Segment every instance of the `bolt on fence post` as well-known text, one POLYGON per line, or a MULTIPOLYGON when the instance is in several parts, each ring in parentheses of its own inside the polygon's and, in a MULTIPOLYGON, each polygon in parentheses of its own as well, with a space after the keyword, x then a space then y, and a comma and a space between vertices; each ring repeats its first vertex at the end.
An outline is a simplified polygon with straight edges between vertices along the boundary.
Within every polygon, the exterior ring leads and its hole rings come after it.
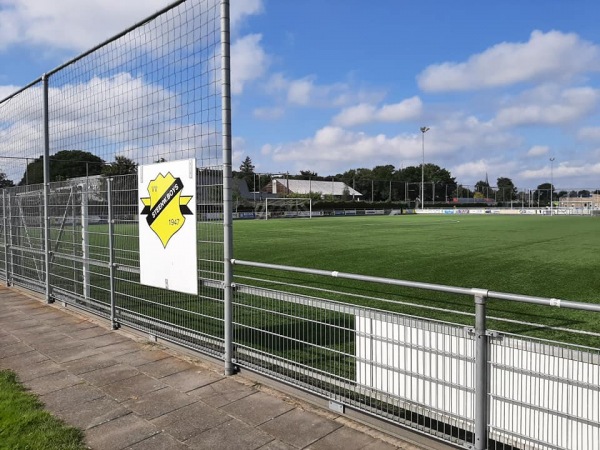
POLYGON ((235 369, 233 351, 233 298, 233 291, 232 287, 233 275, 232 261, 233 257, 232 201, 232 169, 231 114, 230 43, 230 7, 229 0, 221 0, 220 8, 221 16, 221 65, 222 87, 221 97, 222 101, 222 143, 223 165, 223 206, 224 248, 223 252, 224 266, 224 359, 225 366, 224 371, 225 375, 234 375, 235 369))
POLYGON ((6 198, 6 192, 3 188, 2 193, 3 229, 4 251, 4 258, 5 272, 6 278, 5 276, 6 285, 10 287, 9 274, 9 268, 8 259, 9 245, 7 239, 7 221, 6 198))
POLYGON ((50 250, 49 227, 49 199, 50 177, 50 169, 49 154, 50 150, 49 137, 49 98, 48 77, 45 73, 42 77, 43 85, 43 122, 44 144, 43 167, 44 199, 44 244, 45 266, 45 294, 47 303, 53 303, 53 299, 51 294, 50 277, 50 250))
POLYGON ((116 320, 115 311, 115 275, 114 246, 114 223, 113 210, 112 187, 113 178, 107 178, 107 193, 108 215, 108 228, 109 238, 108 242, 109 248, 109 279, 110 301, 110 316, 111 328, 114 330, 119 328, 119 325, 116 320))
POLYGON ((474 296, 476 317, 475 322, 475 441, 474 446, 475 450, 486 450, 488 447, 488 412, 489 408, 488 385, 488 338, 486 324, 486 313, 487 291, 475 292, 474 296))

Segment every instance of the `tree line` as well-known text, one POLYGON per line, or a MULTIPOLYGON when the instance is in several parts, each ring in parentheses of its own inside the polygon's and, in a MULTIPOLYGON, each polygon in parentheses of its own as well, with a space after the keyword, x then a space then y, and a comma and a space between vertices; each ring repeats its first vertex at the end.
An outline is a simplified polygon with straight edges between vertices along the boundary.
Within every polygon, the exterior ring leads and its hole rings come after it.
MULTIPOLYGON (((137 164, 130 159, 124 156, 116 156, 114 162, 108 163, 101 158, 89 152, 78 150, 62 150, 51 156, 49 161, 51 182, 67 180, 73 178, 98 175, 111 176, 124 175, 136 173, 137 169, 137 164)), ((34 184, 40 184, 44 182, 44 165, 43 156, 40 156, 27 164, 25 171, 21 179, 17 184, 19 186, 34 184)), ((0 188, 11 187, 15 185, 14 181, 7 178, 6 173, 0 171, 0 188)))
MULTIPOLYGON (((311 170, 302 170, 297 174, 283 174, 288 180, 340 181, 362 194, 364 200, 383 201, 399 201, 406 200, 413 201, 420 196, 420 186, 422 174, 421 165, 397 168, 390 164, 376 166, 370 169, 366 168, 351 169, 341 173, 323 176, 311 170)), ((519 190, 510 177, 498 177, 495 186, 491 186, 487 180, 480 180, 471 187, 460 185, 450 171, 435 164, 428 163, 423 166, 425 187, 424 198, 425 202, 447 202, 453 198, 490 199, 498 203, 517 201, 523 200, 526 193, 519 190)), ((242 162, 238 171, 234 171, 234 177, 245 180, 250 190, 259 190, 271 181, 273 175, 256 173, 251 159, 248 155, 242 162)), ((568 192, 564 191, 557 192, 550 183, 542 183, 533 191, 534 201, 545 204, 568 195, 574 197, 587 197, 591 195, 590 191, 585 190, 568 192)))

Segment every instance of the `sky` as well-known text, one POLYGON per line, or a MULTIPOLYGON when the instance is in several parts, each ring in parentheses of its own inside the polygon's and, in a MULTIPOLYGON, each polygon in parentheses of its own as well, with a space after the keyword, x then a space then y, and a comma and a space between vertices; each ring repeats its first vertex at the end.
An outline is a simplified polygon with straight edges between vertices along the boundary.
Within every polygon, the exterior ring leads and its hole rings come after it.
MULTIPOLYGON (((510 177, 518 188, 533 188, 552 179, 557 189, 600 188, 600 32, 600 2, 589 0, 505 0, 501 2, 409 0, 384 0, 376 2, 353 0, 231 0, 232 23, 233 165, 235 170, 248 155, 260 173, 295 173, 305 169, 325 175, 388 164, 399 168, 421 164, 424 149, 425 162, 445 167, 462 185, 472 185, 487 176, 492 186, 498 177, 510 177), (419 129, 429 127, 424 136, 419 129)), ((0 0, 0 94, 2 98, 52 69, 170 3, 162 0, 0 0)))

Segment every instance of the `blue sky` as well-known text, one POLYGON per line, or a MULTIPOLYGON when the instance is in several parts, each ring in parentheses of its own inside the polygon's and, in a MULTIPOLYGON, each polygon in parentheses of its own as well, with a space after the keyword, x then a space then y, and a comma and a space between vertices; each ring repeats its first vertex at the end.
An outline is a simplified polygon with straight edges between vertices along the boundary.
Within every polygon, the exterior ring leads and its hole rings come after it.
MULTIPOLYGON (((248 154, 260 172, 295 172, 308 169, 325 176, 356 168, 390 163, 397 167, 421 164, 421 126, 431 127, 425 136, 425 160, 446 168, 463 184, 473 184, 487 175, 492 185, 498 177, 510 177, 518 187, 531 188, 550 180, 551 158, 555 158, 552 171, 557 188, 600 188, 600 29, 597 25, 600 9, 599 2, 542 0, 489 2, 391 1, 368 2, 355 0, 232 0, 233 31, 232 52, 234 169, 248 154)), ((76 0, 0 0, 0 97, 169 3, 157 0, 87 0, 84 7, 76 0)))

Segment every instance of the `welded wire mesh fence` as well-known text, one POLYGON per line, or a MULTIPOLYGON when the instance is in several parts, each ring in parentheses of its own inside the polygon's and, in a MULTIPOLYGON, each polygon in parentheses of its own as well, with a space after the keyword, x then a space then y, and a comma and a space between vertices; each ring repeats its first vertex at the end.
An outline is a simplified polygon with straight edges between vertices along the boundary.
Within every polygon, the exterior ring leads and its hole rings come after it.
POLYGON ((200 296, 187 296, 139 284, 138 211, 141 197, 149 193, 138 193, 137 165, 194 158, 198 169, 197 201, 199 278, 224 282, 223 134, 228 131, 223 128, 224 65, 223 22, 228 26, 228 3, 214 0, 179 0, 103 43, 51 71, 0 102, 0 187, 5 188, 2 201, 1 269, 8 283, 44 293, 49 301, 60 300, 150 332, 177 339, 185 335, 222 336, 223 290, 200 284, 200 296))

